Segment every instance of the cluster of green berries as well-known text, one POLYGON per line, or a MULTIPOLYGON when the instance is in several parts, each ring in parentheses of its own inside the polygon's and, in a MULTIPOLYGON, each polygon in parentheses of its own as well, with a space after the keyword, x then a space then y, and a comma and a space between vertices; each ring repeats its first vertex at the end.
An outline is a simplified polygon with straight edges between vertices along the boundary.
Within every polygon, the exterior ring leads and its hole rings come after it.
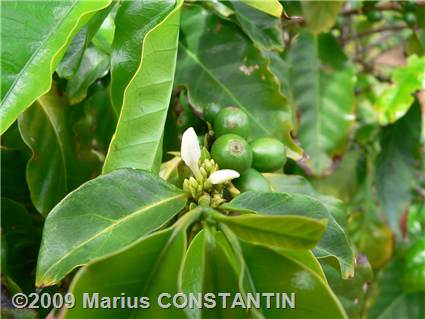
POLYGON ((401 4, 403 8, 403 19, 406 23, 408 25, 412 27, 414 27, 417 23, 417 18, 415 13, 416 5, 415 1, 402 1, 401 4))
MULTIPOLYGON (((410 26, 415 26, 417 22, 415 11, 416 5, 415 1, 401 1, 400 4, 402 9, 403 9, 402 13, 402 17, 405 22, 410 26)), ((371 22, 378 22, 382 20, 383 16, 382 12, 376 8, 377 1, 365 1, 363 5, 366 15, 367 19, 371 22)))
POLYGON ((255 139, 248 143, 247 140, 251 131, 250 119, 244 111, 235 107, 229 107, 221 108, 216 104, 212 103, 207 106, 204 111, 204 119, 213 126, 215 140, 211 148, 211 155, 221 169, 231 169, 240 173, 240 177, 232 182, 242 192, 250 190, 263 191, 270 191, 271 187, 268 181, 261 173, 264 172, 273 172, 283 168, 286 161, 286 150, 284 145, 278 140, 272 137, 264 137, 255 139))

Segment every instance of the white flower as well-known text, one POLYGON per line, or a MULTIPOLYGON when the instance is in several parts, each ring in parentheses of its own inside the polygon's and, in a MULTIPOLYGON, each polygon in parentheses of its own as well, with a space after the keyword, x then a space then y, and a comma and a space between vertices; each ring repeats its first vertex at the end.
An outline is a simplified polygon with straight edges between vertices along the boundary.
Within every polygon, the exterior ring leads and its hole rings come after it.
POLYGON ((222 169, 224 170, 219 170, 211 174, 208 179, 211 183, 212 184, 220 184, 231 180, 240 176, 240 174, 236 171, 228 169, 222 169))
POLYGON ((181 156, 186 165, 190 168, 193 173, 197 178, 201 176, 199 168, 199 160, 201 156, 201 152, 196 133, 192 127, 190 127, 184 132, 182 137, 181 152, 181 156))

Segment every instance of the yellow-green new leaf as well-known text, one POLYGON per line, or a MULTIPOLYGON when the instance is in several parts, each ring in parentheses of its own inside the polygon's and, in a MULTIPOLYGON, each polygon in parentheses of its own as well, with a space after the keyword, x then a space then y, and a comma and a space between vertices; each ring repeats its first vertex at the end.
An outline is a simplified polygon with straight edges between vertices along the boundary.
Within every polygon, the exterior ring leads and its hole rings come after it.
MULTIPOLYGON (((147 33, 143 40, 140 63, 136 72, 124 90, 121 111, 115 134, 112 139, 103 169, 104 173, 120 168, 133 168, 144 169, 158 173, 162 151, 162 137, 173 84, 176 61, 181 6, 183 1, 178 0, 173 10, 158 24, 147 33)), ((144 10, 137 13, 142 16, 146 14, 144 10)), ((119 34, 119 24, 115 34, 119 34)))
POLYGON ((256 9, 264 12, 270 15, 280 18, 284 12, 283 8, 279 1, 277 0, 240 0, 243 2, 252 7, 256 9))
POLYGON ((414 100, 414 94, 416 90, 425 90, 425 57, 418 57, 415 55, 408 58, 407 65, 394 70, 392 77, 393 84, 384 90, 379 96, 376 102, 375 107, 379 115, 379 122, 383 125, 393 123, 402 117, 408 111, 414 100))

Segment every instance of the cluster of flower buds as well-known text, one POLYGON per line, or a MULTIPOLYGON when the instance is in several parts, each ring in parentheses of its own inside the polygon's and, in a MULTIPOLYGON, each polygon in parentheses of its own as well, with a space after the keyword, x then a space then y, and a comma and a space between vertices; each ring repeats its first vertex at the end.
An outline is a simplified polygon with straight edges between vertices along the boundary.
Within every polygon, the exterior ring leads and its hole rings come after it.
POLYGON ((182 139, 181 152, 181 156, 186 165, 190 168, 194 176, 184 180, 183 185, 183 190, 196 202, 205 206, 217 207, 224 201, 222 195, 224 188, 229 181, 235 178, 239 177, 239 173, 233 170, 219 170, 218 166, 213 159, 210 158, 210 153, 204 148, 201 153, 197 136, 193 128, 189 128, 184 133, 182 139))

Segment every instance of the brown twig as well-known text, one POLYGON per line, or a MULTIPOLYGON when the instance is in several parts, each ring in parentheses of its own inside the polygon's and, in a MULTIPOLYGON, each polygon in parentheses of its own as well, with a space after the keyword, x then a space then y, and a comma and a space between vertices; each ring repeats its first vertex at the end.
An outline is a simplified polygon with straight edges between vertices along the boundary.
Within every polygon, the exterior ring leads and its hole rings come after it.
POLYGON ((305 23, 305 18, 301 16, 291 16, 283 15, 282 18, 284 20, 288 22, 288 23, 301 24, 301 25, 305 23))
POLYGON ((375 33, 381 33, 389 31, 399 31, 410 27, 407 25, 396 25, 394 26, 388 26, 370 30, 368 30, 358 33, 358 35, 356 36, 361 37, 368 36, 375 33))
POLYGON ((390 2, 391 3, 387 3, 379 4, 370 8, 356 8, 344 10, 341 13, 341 15, 346 16, 348 16, 356 14, 361 14, 368 11, 390 11, 388 10, 396 11, 400 11, 401 7, 398 3, 390 2))

